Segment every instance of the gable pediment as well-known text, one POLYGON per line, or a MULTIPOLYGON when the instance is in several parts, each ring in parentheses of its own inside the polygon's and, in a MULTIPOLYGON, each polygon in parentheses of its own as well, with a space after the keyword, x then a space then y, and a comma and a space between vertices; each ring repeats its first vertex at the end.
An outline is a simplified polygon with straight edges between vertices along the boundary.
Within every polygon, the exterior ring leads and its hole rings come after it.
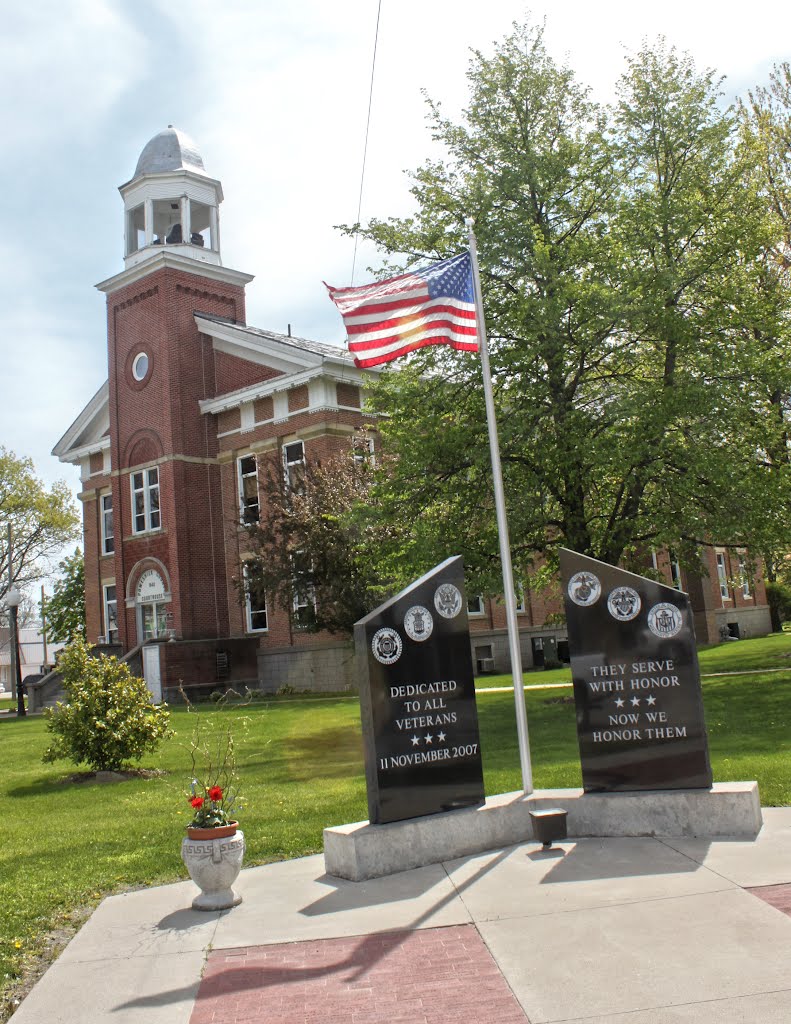
POLYGON ((80 413, 51 451, 60 461, 78 464, 85 456, 110 448, 109 385, 106 381, 80 413))

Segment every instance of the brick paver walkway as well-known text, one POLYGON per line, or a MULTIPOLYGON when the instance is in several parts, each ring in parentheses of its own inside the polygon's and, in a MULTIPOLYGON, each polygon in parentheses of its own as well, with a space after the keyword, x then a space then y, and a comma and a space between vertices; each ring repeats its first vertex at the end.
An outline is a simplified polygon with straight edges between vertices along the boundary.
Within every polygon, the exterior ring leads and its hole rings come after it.
POLYGON ((459 926, 223 950, 210 953, 190 1024, 380 1024, 526 1024, 526 1017, 473 925, 459 926))
POLYGON ((789 916, 791 916, 791 884, 778 884, 774 885, 748 888, 748 890, 758 897, 789 916))

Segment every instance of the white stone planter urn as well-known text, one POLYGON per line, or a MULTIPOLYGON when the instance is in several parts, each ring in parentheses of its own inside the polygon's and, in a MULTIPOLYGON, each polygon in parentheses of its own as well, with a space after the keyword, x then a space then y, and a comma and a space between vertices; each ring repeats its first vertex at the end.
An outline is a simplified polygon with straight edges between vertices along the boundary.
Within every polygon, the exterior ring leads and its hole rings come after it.
POLYGON ((202 891, 192 902, 192 909, 206 911, 223 910, 238 905, 243 898, 233 890, 233 885, 241 870, 245 846, 244 833, 237 830, 232 833, 216 838, 194 836, 201 832, 211 833, 219 830, 189 829, 191 835, 182 840, 181 855, 191 878, 202 891))

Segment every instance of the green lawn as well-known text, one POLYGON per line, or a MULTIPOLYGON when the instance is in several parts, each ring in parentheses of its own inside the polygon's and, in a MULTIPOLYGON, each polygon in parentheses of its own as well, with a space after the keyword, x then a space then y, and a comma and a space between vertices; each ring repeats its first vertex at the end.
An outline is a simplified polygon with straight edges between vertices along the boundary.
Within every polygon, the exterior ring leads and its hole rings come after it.
MULTIPOLYGON (((728 671, 741 671, 761 669, 787 669, 791 675, 791 633, 782 633, 763 637, 723 643, 699 649, 700 672, 704 675, 728 671)), ((571 671, 567 665, 556 669, 530 669, 523 673, 523 685, 532 687, 555 683, 571 683, 571 671)), ((512 685, 512 677, 510 673, 476 677, 476 690, 512 685)))
MULTIPOLYGON (((45 766, 40 759, 48 739, 42 718, 0 718, 0 773, 5 840, 0 849, 0 1021, 3 1017, 3 992, 46 948, 47 933, 65 924, 76 911, 114 891, 187 877, 178 852, 188 808, 181 791, 186 784, 189 760, 184 744, 192 731, 186 710, 172 713, 176 735, 143 764, 166 774, 106 784, 67 781, 73 767, 64 762, 45 766)), ((248 845, 247 865, 319 852, 323 827, 367 817, 358 704, 354 698, 316 700, 291 699, 211 712, 234 722, 247 807, 240 816, 248 845)), ((706 679, 704 693, 714 775, 717 780, 758 779, 763 805, 791 805, 791 671, 706 679)), ((527 689, 526 698, 536 788, 575 787, 581 784, 573 709, 569 691, 527 689)), ((481 694, 478 703, 487 793, 507 792, 521 788, 512 692, 481 694)), ((749 641, 725 646, 735 659, 749 657, 749 641)), ((783 651, 769 644, 763 652, 771 668, 783 651)))

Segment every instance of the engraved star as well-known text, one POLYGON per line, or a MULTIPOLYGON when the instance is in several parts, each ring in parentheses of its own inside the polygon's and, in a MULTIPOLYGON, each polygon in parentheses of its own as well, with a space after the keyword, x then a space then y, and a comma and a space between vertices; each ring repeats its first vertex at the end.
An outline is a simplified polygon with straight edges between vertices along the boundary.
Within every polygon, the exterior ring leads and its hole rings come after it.
POLYGON ((433 741, 433 735, 431 734, 426 734, 424 738, 426 743, 427 744, 431 744, 433 741))
POLYGON ((635 696, 631 699, 630 703, 635 707, 639 706, 640 702, 640 698, 636 696, 635 696))
POLYGON ((625 702, 623 698, 619 697, 615 700, 615 706, 619 708, 623 707, 625 702))
POLYGON ((412 738, 411 736, 412 745, 415 746, 419 745, 420 740, 418 736, 413 736, 412 738))
POLYGON ((653 695, 649 695, 646 699, 646 701, 647 705, 651 706, 655 704, 656 703, 656 699, 653 695))
POLYGON ((440 742, 444 742, 446 738, 446 734, 444 732, 440 732, 437 736, 438 741, 440 742))

